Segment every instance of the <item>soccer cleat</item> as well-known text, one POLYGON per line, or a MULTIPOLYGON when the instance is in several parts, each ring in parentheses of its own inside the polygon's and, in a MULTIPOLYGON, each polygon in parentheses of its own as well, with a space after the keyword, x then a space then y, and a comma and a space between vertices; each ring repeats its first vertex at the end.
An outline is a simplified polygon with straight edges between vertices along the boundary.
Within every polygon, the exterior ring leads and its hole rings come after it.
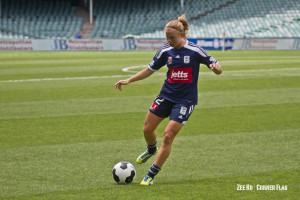
POLYGON ((151 176, 146 175, 140 184, 140 185, 145 186, 149 186, 153 184, 153 178, 149 177, 151 176))
POLYGON ((159 149, 157 147, 155 153, 151 154, 148 152, 148 150, 143 153, 138 157, 136 161, 138 164, 142 164, 146 162, 148 159, 154 155, 156 155, 159 149))

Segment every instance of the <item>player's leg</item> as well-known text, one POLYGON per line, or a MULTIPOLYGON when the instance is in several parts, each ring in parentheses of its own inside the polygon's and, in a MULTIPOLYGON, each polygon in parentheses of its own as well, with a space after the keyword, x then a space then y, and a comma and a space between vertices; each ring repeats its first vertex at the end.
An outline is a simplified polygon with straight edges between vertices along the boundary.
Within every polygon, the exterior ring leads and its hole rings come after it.
POLYGON ((172 144, 177 134, 181 129, 184 125, 181 123, 171 120, 170 120, 166 128, 165 129, 162 143, 161 147, 156 156, 154 162, 150 168, 148 173, 144 178, 140 184, 146 186, 152 185, 154 177, 160 170, 162 166, 170 155, 171 149, 172 144))
POLYGON ((157 127, 161 122, 164 118, 159 117, 155 115, 149 111, 145 119, 143 131, 144 135, 144 137, 148 145, 154 145, 156 143, 156 139, 157 135, 155 131, 157 127))
POLYGON ((177 104, 173 106, 170 116, 170 120, 164 132, 163 141, 160 149, 156 157, 154 162, 150 168, 147 175, 146 175, 141 183, 141 185, 143 185, 148 186, 153 184, 153 180, 154 178, 160 170, 163 165, 170 155, 172 144, 175 138, 179 131, 180 131, 191 115, 194 109, 194 105, 183 105, 177 104))
POLYGON ((143 153, 137 158, 136 162, 140 164, 145 163, 147 160, 158 152, 157 144, 156 139, 156 134, 155 130, 162 120, 170 115, 171 111, 172 111, 173 103, 168 101, 163 98, 158 96, 159 97, 156 97, 151 107, 150 108, 145 120, 143 132, 144 132, 144 137, 147 143, 147 149, 148 150, 143 153))
POLYGON ((174 104, 172 111, 170 115, 170 120, 164 132, 163 141, 160 149, 155 159, 154 164, 156 167, 161 168, 169 156, 171 151, 171 147, 174 139, 179 131, 180 131, 191 115, 194 109, 194 105, 184 105, 176 104, 175 106, 174 104))
POLYGON ((157 135, 155 131, 155 130, 160 123, 164 118, 159 117, 155 115, 149 111, 146 117, 144 124, 143 133, 144 131, 144 137, 146 141, 147 145, 147 150, 140 155, 137 159, 136 162, 140 164, 145 163, 147 160, 158 152, 157 144, 156 139, 157 135))
POLYGON ((165 129, 162 143, 161 147, 158 153, 155 158, 154 165, 155 165, 160 168, 161 168, 169 156, 171 151, 172 144, 175 138, 178 133, 182 128, 184 125, 176 121, 170 120, 170 121, 165 129))

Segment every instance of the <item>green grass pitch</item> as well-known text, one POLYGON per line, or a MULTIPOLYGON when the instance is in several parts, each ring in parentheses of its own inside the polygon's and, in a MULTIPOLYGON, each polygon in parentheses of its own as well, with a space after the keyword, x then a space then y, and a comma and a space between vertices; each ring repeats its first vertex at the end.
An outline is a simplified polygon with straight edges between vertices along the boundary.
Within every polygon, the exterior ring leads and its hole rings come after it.
MULTIPOLYGON (((198 87, 199 93, 199 103, 188 122, 174 141, 172 153, 151 187, 143 187, 139 184, 153 162, 153 157, 148 163, 141 165, 135 163, 136 157, 146 149, 142 131, 144 119, 148 109, 159 92, 165 78, 166 66, 147 79, 124 86, 122 92, 115 90, 114 85, 118 80, 127 78, 150 63, 156 52, 1 52, 0 57, 0 199, 101 199, 105 200, 126 199, 192 200, 197 199, 298 199, 300 194, 300 51, 209 51, 211 55, 219 61, 223 68, 223 74, 218 77, 201 64, 198 87), (112 168, 118 161, 129 161, 135 166, 137 173, 136 179, 130 185, 117 185, 112 178, 112 168), (274 190, 264 191, 256 189, 258 185, 275 185, 288 186, 286 191, 274 190), (253 186, 253 190, 238 191, 238 185, 253 186)), ((167 118, 158 128, 158 143, 160 146, 164 128, 168 121, 167 118)))

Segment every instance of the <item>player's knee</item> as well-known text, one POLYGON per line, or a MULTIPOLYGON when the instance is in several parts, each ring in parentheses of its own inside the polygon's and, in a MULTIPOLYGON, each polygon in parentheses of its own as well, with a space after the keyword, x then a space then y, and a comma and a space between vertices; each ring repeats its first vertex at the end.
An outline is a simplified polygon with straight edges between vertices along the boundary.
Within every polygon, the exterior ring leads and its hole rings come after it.
POLYGON ((153 131, 153 127, 152 129, 149 125, 148 127, 145 123, 143 130, 144 135, 145 134, 149 134, 153 133, 154 129, 153 131))
POLYGON ((163 145, 171 145, 174 139, 174 135, 170 132, 169 131, 165 131, 164 134, 163 141, 163 145))
POLYGON ((145 134, 147 134, 149 132, 147 127, 145 126, 144 125, 143 132, 145 134))

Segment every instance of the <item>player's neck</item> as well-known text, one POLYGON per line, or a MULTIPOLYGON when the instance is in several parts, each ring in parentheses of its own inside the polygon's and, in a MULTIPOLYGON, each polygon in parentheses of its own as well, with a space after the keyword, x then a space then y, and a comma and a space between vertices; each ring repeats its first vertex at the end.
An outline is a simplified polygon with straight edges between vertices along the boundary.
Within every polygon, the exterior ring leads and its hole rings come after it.
POLYGON ((181 49, 186 43, 186 41, 183 37, 180 43, 177 47, 174 47, 177 49, 181 49))

